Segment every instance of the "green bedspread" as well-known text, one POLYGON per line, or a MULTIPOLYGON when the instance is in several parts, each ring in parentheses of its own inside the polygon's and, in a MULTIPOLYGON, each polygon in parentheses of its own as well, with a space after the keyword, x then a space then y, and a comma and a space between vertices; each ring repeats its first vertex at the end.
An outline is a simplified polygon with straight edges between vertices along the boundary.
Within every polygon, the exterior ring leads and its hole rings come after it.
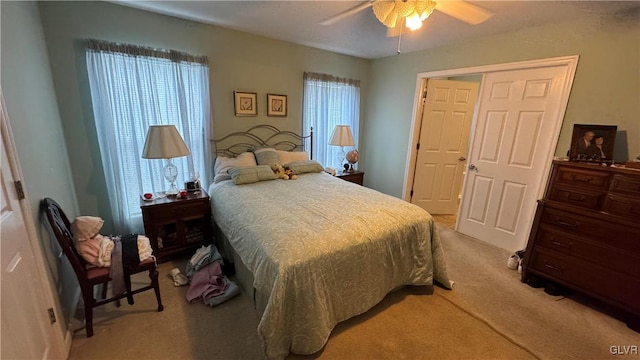
POLYGON ((297 180, 274 180, 236 186, 230 181, 217 184, 210 189, 214 220, 254 277, 253 285, 257 293, 267 294, 268 301, 264 304, 258 330, 264 344, 267 357, 271 359, 282 359, 289 353, 310 354, 321 350, 336 324, 366 311, 378 303, 393 289, 403 285, 431 285, 434 280, 446 287, 450 287, 441 245, 432 217, 423 209, 399 199, 331 176, 325 173, 301 174, 297 180))

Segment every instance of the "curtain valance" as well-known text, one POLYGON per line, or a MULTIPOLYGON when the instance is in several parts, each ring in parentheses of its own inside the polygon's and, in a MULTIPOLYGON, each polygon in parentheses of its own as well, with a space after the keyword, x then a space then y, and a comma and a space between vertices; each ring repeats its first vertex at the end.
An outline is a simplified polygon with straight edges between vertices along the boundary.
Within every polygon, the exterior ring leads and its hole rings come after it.
POLYGON ((208 57, 201 55, 193 55, 183 52, 172 50, 158 49, 128 44, 124 44, 93 39, 87 39, 87 48, 94 51, 101 52, 119 53, 132 56, 140 56, 161 58, 176 62, 189 62, 207 65, 208 63, 208 57))

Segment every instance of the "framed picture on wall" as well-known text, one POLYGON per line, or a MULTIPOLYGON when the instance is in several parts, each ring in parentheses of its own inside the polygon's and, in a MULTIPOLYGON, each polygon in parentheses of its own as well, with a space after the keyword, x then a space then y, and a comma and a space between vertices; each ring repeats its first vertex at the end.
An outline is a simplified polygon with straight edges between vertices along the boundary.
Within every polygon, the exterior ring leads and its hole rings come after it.
POLYGON ((601 125, 575 124, 573 130, 570 152, 569 156, 571 161, 580 161, 591 162, 610 163, 613 159, 613 152, 615 139, 617 130, 617 126, 611 125, 601 125))
POLYGON ((267 116, 283 117, 287 116, 287 95, 271 94, 267 94, 267 103, 268 105, 267 116))
POLYGON ((235 116, 257 116, 257 94, 252 92, 246 92, 234 91, 234 100, 235 116))

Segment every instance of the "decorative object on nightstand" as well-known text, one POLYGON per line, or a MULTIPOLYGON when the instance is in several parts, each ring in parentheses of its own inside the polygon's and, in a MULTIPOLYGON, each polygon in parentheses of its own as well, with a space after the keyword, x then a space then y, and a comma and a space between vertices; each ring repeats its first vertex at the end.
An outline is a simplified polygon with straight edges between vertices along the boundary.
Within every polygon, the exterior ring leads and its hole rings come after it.
POLYGON ((329 143, 330 145, 339 146, 341 147, 341 153, 340 162, 341 166, 345 163, 346 153, 345 155, 344 146, 354 146, 354 141, 350 127, 347 125, 336 125, 329 143))
POLYGON ((170 183, 170 187, 166 194, 170 196, 175 196, 179 192, 175 184, 178 172, 177 168, 172 162, 172 158, 180 157, 190 155, 190 151, 187 147, 174 125, 153 125, 149 127, 142 155, 142 158, 149 159, 167 159, 166 164, 164 167, 164 177, 170 183))
POLYGON ((346 159, 349 164, 349 168, 347 172, 353 173, 354 171, 353 165, 356 164, 359 159, 359 155, 358 150, 355 149, 350 151, 346 153, 346 159))

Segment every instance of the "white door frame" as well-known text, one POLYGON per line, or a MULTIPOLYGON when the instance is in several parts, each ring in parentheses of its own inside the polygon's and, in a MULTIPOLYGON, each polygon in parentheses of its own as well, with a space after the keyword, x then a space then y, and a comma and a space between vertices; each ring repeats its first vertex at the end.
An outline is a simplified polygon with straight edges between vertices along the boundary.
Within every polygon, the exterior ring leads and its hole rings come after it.
MULTIPOLYGON (((568 75, 562 88, 561 97, 568 99, 576 70, 579 56, 570 56, 490 65, 435 71, 420 73, 417 76, 412 123, 410 131, 410 141, 407 154, 403 191, 403 200, 410 202, 413 185, 416 162, 416 146, 419 140, 421 115, 423 110, 422 93, 426 83, 426 79, 435 78, 484 74, 493 72, 530 69, 559 66, 568 66, 568 75)), ((554 155, 563 121, 557 121, 554 130, 555 138, 546 155, 547 159, 544 174, 541 180, 538 197, 542 197, 549 175, 552 160, 554 155)), ((468 152, 471 154, 477 117, 475 112, 471 126, 468 152)), ((564 118, 568 101, 564 101, 558 115, 564 118)), ((483 84, 481 81, 479 92, 480 95, 483 90, 483 84)), ((480 96, 476 105, 476 111, 480 103, 480 96)), ((465 179, 462 184, 467 184, 465 179)), ((463 185, 462 194, 465 190, 463 185)))

